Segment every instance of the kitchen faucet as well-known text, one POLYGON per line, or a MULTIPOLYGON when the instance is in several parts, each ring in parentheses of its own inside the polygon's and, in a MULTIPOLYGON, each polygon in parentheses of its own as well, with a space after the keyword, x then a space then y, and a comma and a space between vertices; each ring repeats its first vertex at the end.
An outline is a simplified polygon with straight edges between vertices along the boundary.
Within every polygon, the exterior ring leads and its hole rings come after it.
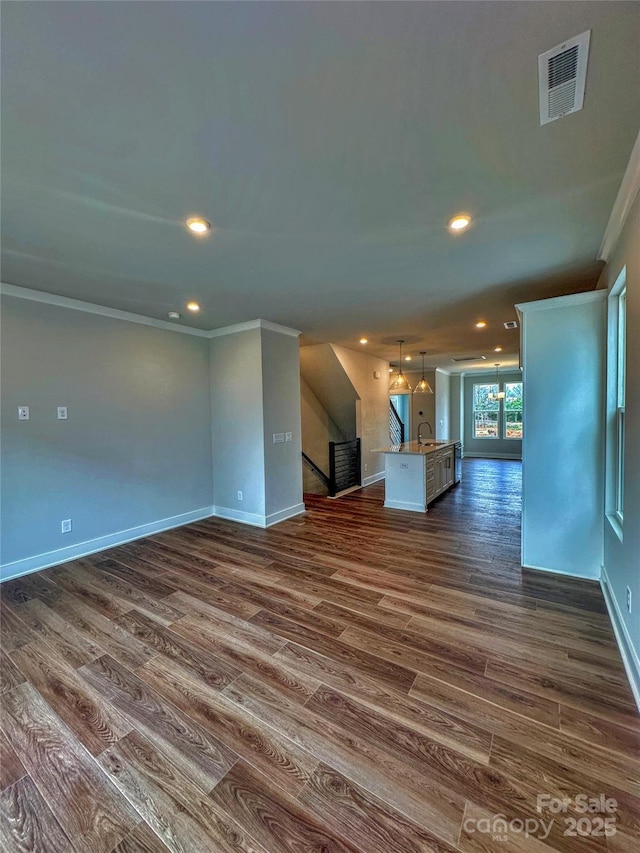
POLYGON ((425 421, 426 422, 421 422, 418 426, 418 432, 417 439, 418 445, 422 445, 422 440, 421 429, 423 425, 428 426, 430 431, 431 436, 433 436, 433 431, 432 427, 430 423, 425 421))

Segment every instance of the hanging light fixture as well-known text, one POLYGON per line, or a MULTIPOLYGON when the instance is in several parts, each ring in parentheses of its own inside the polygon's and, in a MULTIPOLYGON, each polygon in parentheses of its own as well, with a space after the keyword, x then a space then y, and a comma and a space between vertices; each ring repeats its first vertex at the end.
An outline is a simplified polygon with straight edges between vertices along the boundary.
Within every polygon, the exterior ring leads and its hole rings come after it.
POLYGON ((413 394, 433 394, 433 391, 430 385, 427 381, 425 377, 424 357, 427 351, 420 351, 422 358, 422 378, 418 383, 413 391, 413 394))
POLYGON ((402 345, 405 340, 397 340, 400 350, 398 371, 392 378, 389 388, 389 394, 410 394, 412 390, 411 386, 402 371, 402 345))

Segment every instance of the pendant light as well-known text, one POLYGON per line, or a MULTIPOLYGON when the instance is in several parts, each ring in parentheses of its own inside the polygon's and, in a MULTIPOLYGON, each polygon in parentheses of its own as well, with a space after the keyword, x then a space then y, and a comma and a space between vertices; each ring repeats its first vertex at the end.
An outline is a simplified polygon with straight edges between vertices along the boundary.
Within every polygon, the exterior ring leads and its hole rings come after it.
POLYGON ((414 389, 413 394, 433 394, 433 390, 429 384, 426 380, 425 376, 424 357, 427 351, 420 351, 422 358, 422 377, 421 379, 414 389))
POLYGON ((411 386, 402 371, 402 345, 405 340, 398 340, 399 347, 400 351, 398 372, 392 379, 389 388, 389 393, 393 395, 402 394, 410 394, 412 390, 411 386))

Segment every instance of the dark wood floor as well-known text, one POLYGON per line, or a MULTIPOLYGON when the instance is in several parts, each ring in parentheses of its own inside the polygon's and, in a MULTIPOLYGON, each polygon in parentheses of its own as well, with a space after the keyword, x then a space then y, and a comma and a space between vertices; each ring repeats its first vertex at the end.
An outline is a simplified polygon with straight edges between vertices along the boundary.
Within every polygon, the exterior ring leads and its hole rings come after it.
POLYGON ((308 496, 307 513, 266 531, 211 519, 1 585, 2 623, 1 850, 124 853, 228 851, 406 853, 410 851, 636 851, 640 833, 639 724, 598 584, 522 571, 519 566, 520 464, 466 459, 463 484, 439 500, 427 515, 382 509, 383 486, 375 485, 336 501, 308 496), (592 813, 573 835, 565 819, 584 817, 571 802, 566 813, 537 812, 537 794, 573 799, 579 794, 615 798, 615 835, 607 838, 592 813), (514 823, 505 841, 481 830, 496 813, 520 822, 556 819, 547 837, 533 826, 528 840, 514 823))

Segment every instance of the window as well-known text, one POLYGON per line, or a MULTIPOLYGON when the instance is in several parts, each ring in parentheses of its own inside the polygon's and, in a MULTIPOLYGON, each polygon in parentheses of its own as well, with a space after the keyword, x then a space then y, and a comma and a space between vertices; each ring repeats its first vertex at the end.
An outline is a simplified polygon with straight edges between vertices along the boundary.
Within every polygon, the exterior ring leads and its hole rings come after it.
POLYGON ((504 437, 507 439, 522 439, 523 435, 523 395, 522 391, 523 387, 522 382, 507 382, 505 385, 505 393, 504 404, 505 410, 504 437))
POLYGON ((608 339, 607 350, 606 482, 606 518, 621 542, 623 537, 625 454, 625 397, 626 375, 626 271, 623 267, 609 294, 607 312, 608 339))
POLYGON ((617 328, 617 365, 616 388, 616 424, 615 513, 621 523, 623 519, 624 507, 624 459, 625 437, 625 398, 626 376, 626 288, 621 291, 618 297, 617 328))
POLYGON ((496 398, 498 391, 498 384, 473 384, 473 438, 499 438, 500 400, 496 398))
POLYGON ((523 433, 523 382, 507 382, 503 385, 497 383, 485 384, 473 384, 473 438, 489 438, 522 439, 523 433), (503 386, 505 397, 499 398, 498 393, 503 386), (500 406, 503 399, 504 407, 500 406))

